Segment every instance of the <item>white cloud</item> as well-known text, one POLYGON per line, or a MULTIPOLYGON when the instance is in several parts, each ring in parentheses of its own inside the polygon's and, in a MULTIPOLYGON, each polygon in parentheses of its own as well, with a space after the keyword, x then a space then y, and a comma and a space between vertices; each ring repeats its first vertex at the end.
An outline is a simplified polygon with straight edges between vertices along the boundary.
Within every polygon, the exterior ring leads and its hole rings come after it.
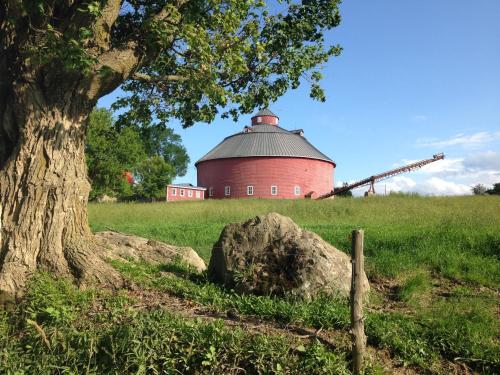
POLYGON ((426 165, 419 170, 423 173, 436 174, 448 174, 446 175, 453 174, 463 171, 464 167, 463 164, 464 158, 445 158, 445 159, 435 162, 426 165))
POLYGON ((416 143, 417 147, 424 147, 443 148, 453 146, 476 147, 491 142, 495 141, 500 139, 500 132, 486 132, 484 131, 469 135, 462 134, 458 134, 450 138, 441 140, 433 138, 434 139, 418 139, 416 143))
MULTIPOLYGON (((484 184, 492 184, 500 180, 500 153, 495 151, 488 151, 470 154, 464 157, 456 158, 448 158, 429 164, 414 172, 416 174, 422 176, 427 176, 436 177, 449 180, 449 179, 458 180, 462 183, 469 184, 483 183, 484 184)), ((403 160, 396 165, 400 166, 416 162, 416 160, 403 160)))
POLYGON ((413 121, 416 122, 424 122, 428 120, 428 116, 424 115, 416 115, 413 117, 413 121))
MULTIPOLYGON (((415 192, 425 195, 463 195, 471 194, 471 187, 478 183, 491 186, 493 183, 500 182, 500 152, 492 151, 475 153, 463 157, 453 158, 448 158, 429 164, 418 170, 412 172, 410 176, 408 174, 396 176, 387 180, 376 182, 375 189, 378 194, 384 194, 385 191, 390 192, 415 192)), ((369 187, 363 187, 352 192, 357 196, 362 195, 369 187)), ((401 166, 415 162, 417 160, 403 160, 395 166, 401 166)), ((341 182, 337 182, 337 186, 341 185, 341 182)))
POLYGON ((490 151, 482 152, 471 156, 465 160, 464 164, 467 168, 485 170, 493 170, 500 171, 500 152, 490 151))
POLYGON ((376 184, 376 190, 377 194, 381 194, 393 192, 416 193, 424 195, 434 195, 438 196, 445 195, 466 195, 471 194, 471 187, 468 185, 433 177, 421 181, 417 181, 408 177, 400 176, 376 184))
POLYGON ((471 194, 471 187, 468 185, 457 183, 452 181, 448 181, 435 177, 433 177, 424 181, 418 185, 416 191, 423 194, 438 195, 466 195, 471 194))
POLYGON ((415 187, 417 184, 413 179, 405 176, 397 176, 389 180, 383 181, 378 184, 378 187, 379 193, 387 191, 387 193, 392 192, 409 192, 414 191, 415 187))
MULTIPOLYGON (((437 176, 453 176, 462 173, 464 170, 464 158, 446 158, 441 160, 428 164, 424 166, 419 169, 414 170, 412 173, 423 174, 429 174, 437 176)), ((419 161, 419 160, 404 159, 400 162, 392 165, 396 168, 401 167, 405 165, 412 164, 419 161)))
MULTIPOLYGON (((465 184, 433 177, 420 181, 404 176, 397 176, 389 180, 381 181, 375 184, 375 190, 378 195, 390 194, 391 192, 414 193, 418 193, 422 195, 444 196, 457 195, 471 195, 471 186, 465 184)), ((356 189, 352 192, 356 196, 362 196, 368 188, 368 186, 356 189)))

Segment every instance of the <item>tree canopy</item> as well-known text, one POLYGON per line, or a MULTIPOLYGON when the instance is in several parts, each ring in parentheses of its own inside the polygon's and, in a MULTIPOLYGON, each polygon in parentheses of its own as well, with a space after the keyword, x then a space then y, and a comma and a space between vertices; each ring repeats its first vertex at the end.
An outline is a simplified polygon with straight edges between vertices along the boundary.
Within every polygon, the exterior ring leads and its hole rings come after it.
POLYGON ((26 0, 4 2, 0 8, 1 46, 9 58, 29 58, 29 66, 33 71, 55 79, 68 72, 79 78, 88 98, 94 101, 121 85, 126 94, 114 106, 128 109, 123 116, 136 121, 150 120, 154 117, 162 124, 172 117, 179 118, 186 127, 198 121, 210 122, 219 114, 236 118, 239 113, 249 113, 274 101, 288 90, 296 88, 303 82, 309 83, 311 98, 325 100, 324 92, 318 84, 322 77, 321 66, 332 56, 341 53, 339 45, 327 45, 324 32, 340 23, 338 0, 275 1, 270 11, 266 3, 260 0, 109 0, 91 1, 26 0))
POLYGON ((479 183, 471 187, 471 190, 474 195, 482 195, 486 194, 487 190, 488 190, 486 186, 482 184, 479 183))
MULTIPOLYGON (((88 117, 100 98, 121 86, 124 93, 114 106, 123 110, 119 123, 152 125, 151 132, 156 132, 174 118, 187 127, 199 121, 210 122, 217 116, 237 118, 240 113, 249 113, 276 100, 287 91, 305 83, 309 85, 311 98, 325 101, 325 95, 319 84, 323 63, 341 52, 341 47, 327 43, 326 32, 340 24, 339 0, 277 0, 269 6, 262 0, 8 0, 0 3, 0 292, 16 293, 22 289, 30 275, 40 268, 71 277, 83 285, 95 282, 115 288, 124 284, 120 274, 99 257, 101 244, 95 241, 87 221, 87 198, 90 190, 84 153, 88 117)), ((165 145, 152 142, 148 147, 165 156, 165 145)))
POLYGON ((171 183, 172 178, 175 174, 175 169, 160 156, 153 156, 140 162, 136 167, 134 171, 138 181, 136 189, 136 193, 139 198, 154 199, 164 198, 167 184, 171 183))
POLYGON ((500 195, 500 183, 494 183, 492 189, 488 189, 486 192, 487 194, 494 195, 500 195))
POLYGON ((471 187, 471 190, 474 195, 487 195, 485 194, 494 195, 500 195, 500 183, 494 183, 491 189, 489 189, 483 184, 479 183, 471 187))
POLYGON ((171 128, 167 128, 160 125, 140 124, 116 124, 110 111, 102 108, 93 111, 89 117, 87 133, 86 154, 88 173, 92 186, 89 199, 94 199, 104 194, 122 199, 141 198, 161 198, 164 194, 165 186, 177 176, 185 175, 189 161, 186 150, 181 143, 181 138, 171 128), (135 177, 136 183, 132 185, 125 179, 124 172, 129 172, 135 177))

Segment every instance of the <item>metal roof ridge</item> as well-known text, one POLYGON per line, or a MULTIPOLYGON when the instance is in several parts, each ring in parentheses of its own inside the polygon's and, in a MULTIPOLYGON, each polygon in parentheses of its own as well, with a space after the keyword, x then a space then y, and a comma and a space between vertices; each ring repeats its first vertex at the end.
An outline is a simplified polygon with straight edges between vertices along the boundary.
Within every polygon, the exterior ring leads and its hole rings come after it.
POLYGON ((336 162, 331 159, 325 156, 325 158, 316 157, 310 156, 306 156, 286 155, 244 155, 240 156, 226 156, 220 157, 213 159, 201 160, 201 159, 196 162, 195 165, 204 162, 208 161, 224 159, 239 158, 256 158, 263 157, 284 158, 292 158, 318 160, 328 162, 334 164, 336 167, 336 162))

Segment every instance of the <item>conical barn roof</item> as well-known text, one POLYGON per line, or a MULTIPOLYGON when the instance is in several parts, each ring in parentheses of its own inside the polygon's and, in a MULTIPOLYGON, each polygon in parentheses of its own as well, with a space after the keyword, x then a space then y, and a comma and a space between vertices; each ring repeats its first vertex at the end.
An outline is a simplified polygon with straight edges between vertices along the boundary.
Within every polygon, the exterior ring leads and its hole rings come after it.
MULTIPOLYGON (((263 124, 259 124, 249 127, 245 127, 245 131, 237 133, 227 137, 199 160, 195 164, 209 160, 242 157, 292 157, 316 159, 326 161, 335 164, 331 159, 317 149, 298 131, 288 131, 276 125, 263 124)), ((275 116, 270 110, 271 116, 275 116)), ((263 116, 270 114, 260 114, 263 116)))

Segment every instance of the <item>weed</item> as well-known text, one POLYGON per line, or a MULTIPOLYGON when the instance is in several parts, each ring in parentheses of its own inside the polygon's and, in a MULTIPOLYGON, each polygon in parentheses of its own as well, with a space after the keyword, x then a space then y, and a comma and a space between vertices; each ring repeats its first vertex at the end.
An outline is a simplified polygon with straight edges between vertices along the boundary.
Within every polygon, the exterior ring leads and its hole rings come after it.
POLYGON ((11 322, 7 322, 5 313, 1 317, 0 326, 4 334, 0 339, 1 374, 21 373, 44 374, 70 373, 170 374, 188 373, 205 374, 219 374, 236 372, 244 368, 248 374, 273 373, 301 374, 305 368, 313 374, 347 374, 347 363, 342 354, 327 350, 319 343, 304 344, 302 350, 293 350, 297 345, 285 337, 250 334, 238 328, 226 328, 222 321, 206 322, 200 319, 187 319, 157 308, 139 314, 131 307, 133 302, 122 295, 115 296, 90 290, 83 293, 64 281, 52 279, 46 275, 40 275, 30 284, 29 297, 11 314, 11 322), (60 319, 60 313, 47 315, 47 311, 72 311, 71 317, 60 319), (26 316, 34 317, 30 324, 23 324, 26 316), (68 294, 68 300, 59 299, 63 292, 68 294), (46 300, 39 298, 42 294, 49 296, 46 300))
POLYGON ((399 287, 397 291, 397 296, 400 300, 405 302, 412 306, 418 307, 422 305, 423 300, 429 298, 431 287, 431 278, 428 272, 422 271, 417 271, 408 275, 403 282, 399 287))
MULTIPOLYGON (((493 343, 500 334, 498 329, 490 329, 495 322, 493 304, 480 300, 471 305, 467 300, 453 301, 444 298, 442 301, 429 307, 421 305, 415 314, 411 315, 395 312, 383 312, 369 311, 366 315, 366 331, 370 344, 387 349, 400 359, 403 365, 417 365, 424 368, 431 368, 442 355, 452 360, 458 357, 465 363, 477 368, 486 369, 497 368, 500 363, 500 354, 493 343), (463 311, 459 308, 461 304, 469 305, 463 311)), ((290 296, 283 298, 240 294, 209 282, 204 275, 195 274, 181 264, 166 266, 178 271, 177 276, 167 275, 163 276, 160 272, 165 266, 114 261, 113 265, 125 275, 147 287, 152 287, 196 302, 222 312, 233 310, 245 315, 257 316, 266 320, 328 329, 333 328, 347 330, 349 325, 349 308, 347 299, 324 296, 311 301, 299 300, 290 296)), ((400 296, 419 297, 430 289, 428 273, 418 272, 409 276, 401 288, 400 296)))

